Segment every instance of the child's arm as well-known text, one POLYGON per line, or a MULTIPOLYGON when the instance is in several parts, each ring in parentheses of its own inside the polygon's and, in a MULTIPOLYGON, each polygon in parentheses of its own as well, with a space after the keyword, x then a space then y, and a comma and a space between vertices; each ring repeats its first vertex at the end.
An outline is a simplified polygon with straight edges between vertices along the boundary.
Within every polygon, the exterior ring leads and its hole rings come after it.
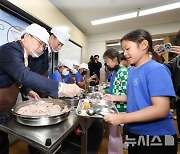
POLYGON ((120 102, 127 102, 127 96, 125 95, 120 95, 116 96, 108 94, 107 94, 103 96, 103 99, 106 100, 120 102))
POLYGON ((111 114, 104 116, 104 120, 114 125, 122 124, 127 123, 142 122, 146 122, 155 120, 160 119, 168 115, 170 107, 170 101, 169 97, 151 97, 152 105, 153 106, 150 106, 135 112, 122 114, 111 114))

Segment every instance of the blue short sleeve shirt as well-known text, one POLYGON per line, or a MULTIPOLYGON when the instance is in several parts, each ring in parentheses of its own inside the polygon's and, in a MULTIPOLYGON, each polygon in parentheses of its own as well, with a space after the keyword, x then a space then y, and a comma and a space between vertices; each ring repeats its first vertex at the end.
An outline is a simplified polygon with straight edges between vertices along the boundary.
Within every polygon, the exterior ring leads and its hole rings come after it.
POLYGON ((58 70, 56 70, 50 77, 51 79, 59 82, 62 82, 62 77, 58 70))
MULTIPOLYGON (((137 111, 143 109, 152 105, 151 98, 152 97, 161 97, 159 96, 166 97, 175 96, 175 93, 172 82, 171 77, 170 71, 162 64, 160 64, 152 60, 149 61, 138 68, 136 70, 133 66, 129 71, 127 85, 127 111, 128 113, 137 111)), ((167 116, 161 119, 153 121, 147 122, 137 123, 127 124, 128 128, 128 130, 132 133, 140 135, 171 135, 176 134, 176 131, 172 120, 172 116, 170 112, 167 116)))
POLYGON ((70 73, 64 77, 64 82, 68 84, 70 83, 71 78, 70 73))
POLYGON ((78 71, 75 75, 75 79, 76 83, 81 82, 82 77, 81 76, 79 72, 78 71))

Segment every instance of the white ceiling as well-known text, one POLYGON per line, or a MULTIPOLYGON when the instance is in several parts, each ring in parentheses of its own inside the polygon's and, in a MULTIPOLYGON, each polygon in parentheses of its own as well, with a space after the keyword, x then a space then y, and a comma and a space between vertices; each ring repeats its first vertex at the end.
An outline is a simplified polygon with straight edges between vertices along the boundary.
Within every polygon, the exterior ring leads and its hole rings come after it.
POLYGON ((138 10, 138 8, 150 8, 163 4, 167 4, 173 2, 179 2, 180 0, 50 0, 68 19, 82 31, 85 35, 89 35, 110 32, 115 31, 119 31, 125 29, 140 28, 146 26, 154 25, 178 21, 180 21, 180 9, 176 9, 159 13, 154 14, 135 18, 124 20, 119 21, 105 24, 93 26, 90 21, 99 19, 114 16, 112 15, 117 15, 133 11, 138 10))

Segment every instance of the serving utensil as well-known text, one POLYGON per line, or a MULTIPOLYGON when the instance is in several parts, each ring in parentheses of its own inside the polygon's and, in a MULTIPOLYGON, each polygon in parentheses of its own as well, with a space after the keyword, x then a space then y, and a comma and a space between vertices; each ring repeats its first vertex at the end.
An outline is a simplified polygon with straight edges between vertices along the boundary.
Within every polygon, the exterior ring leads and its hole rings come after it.
POLYGON ((91 116, 95 115, 96 114, 101 115, 103 118, 104 116, 105 115, 101 114, 101 109, 89 109, 85 111, 87 112, 86 113, 91 116))

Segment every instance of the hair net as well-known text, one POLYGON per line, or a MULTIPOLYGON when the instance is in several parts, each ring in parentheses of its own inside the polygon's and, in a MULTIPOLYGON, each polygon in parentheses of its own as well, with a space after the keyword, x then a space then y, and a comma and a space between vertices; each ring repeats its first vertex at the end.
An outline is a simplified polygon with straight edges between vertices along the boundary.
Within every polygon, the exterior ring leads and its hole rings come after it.
POLYGON ((71 61, 72 60, 65 59, 64 60, 60 60, 58 63, 57 67, 65 66, 72 70, 73 69, 73 65, 71 61))
POLYGON ((37 24, 34 23, 26 27, 24 31, 23 30, 22 34, 23 36, 26 32, 27 33, 31 35, 35 36, 48 45, 49 35, 49 34, 46 29, 41 26, 37 24))
POLYGON ((51 33, 53 33, 62 44, 64 44, 68 41, 70 36, 67 30, 67 29, 60 27, 55 27, 51 29, 51 33))
POLYGON ((78 69, 82 69, 83 68, 88 70, 88 65, 85 63, 81 63, 83 64, 80 64, 78 69))

